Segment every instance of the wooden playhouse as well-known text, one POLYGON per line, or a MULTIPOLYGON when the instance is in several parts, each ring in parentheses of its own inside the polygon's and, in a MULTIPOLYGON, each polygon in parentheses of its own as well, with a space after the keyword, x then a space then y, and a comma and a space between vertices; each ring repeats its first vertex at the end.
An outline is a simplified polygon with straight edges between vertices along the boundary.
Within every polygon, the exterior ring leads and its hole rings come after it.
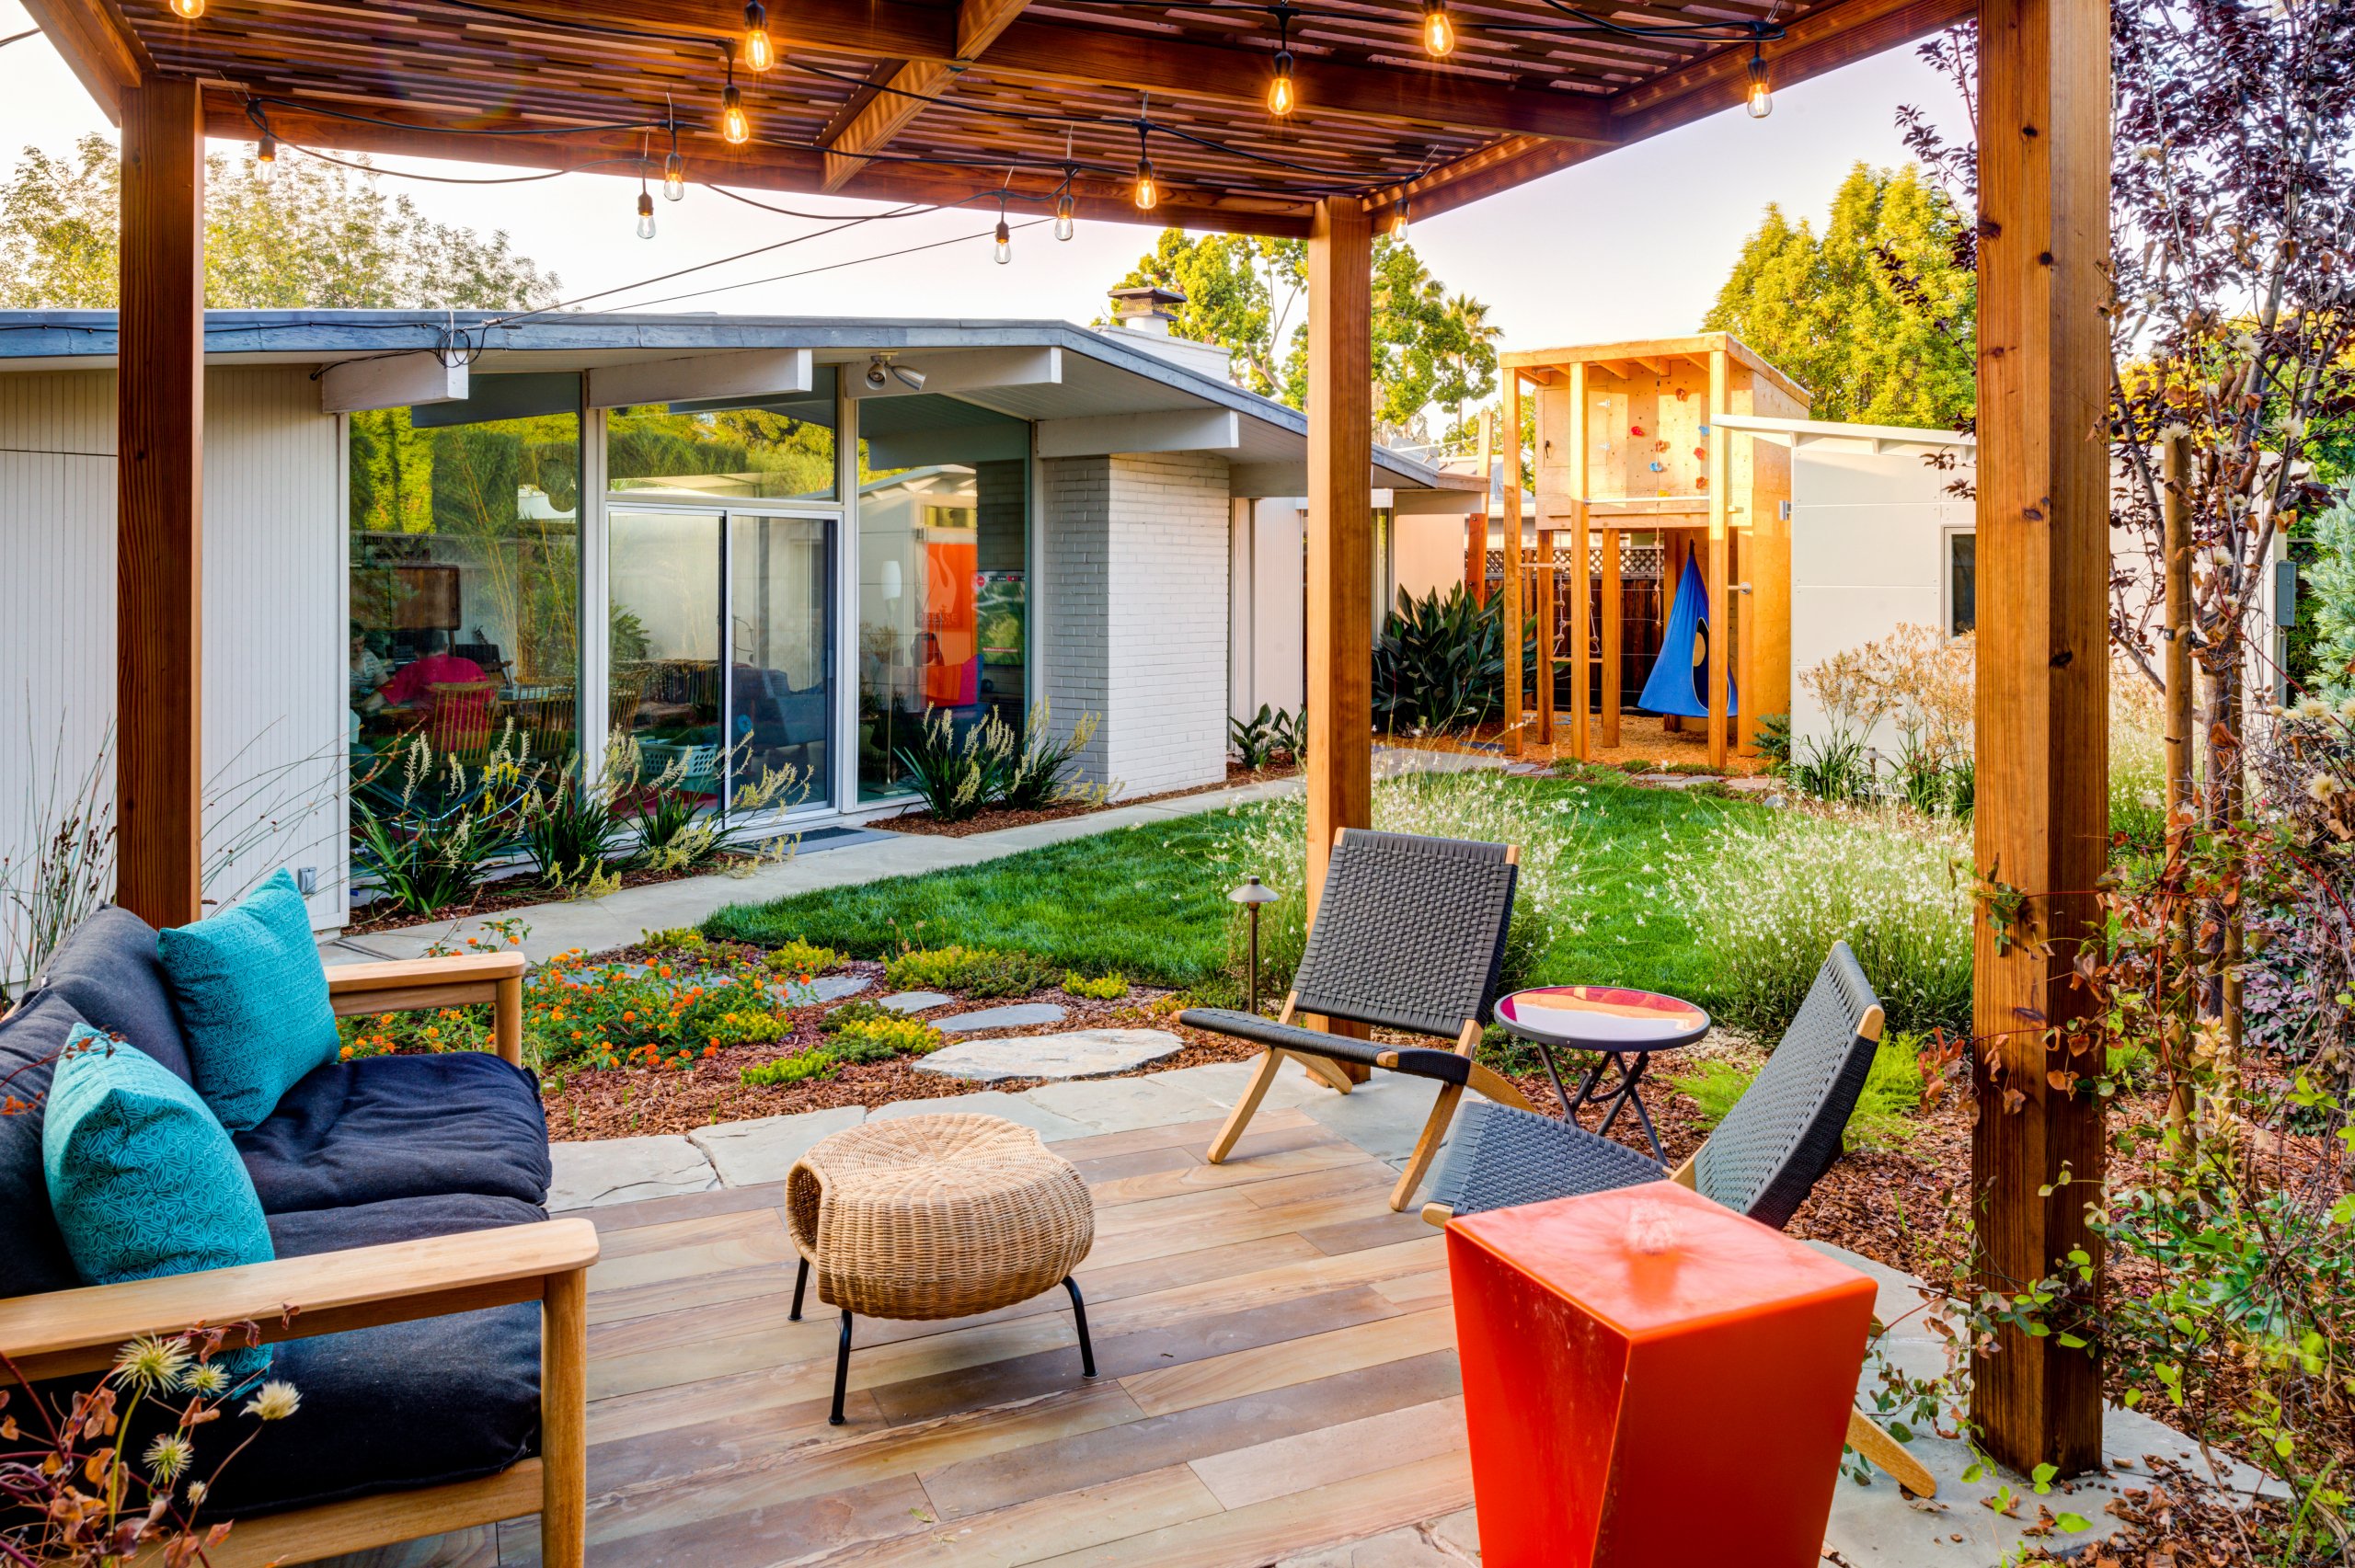
MULTIPOLYGON (((1722 414, 1805 418, 1810 394, 1729 333, 1706 333, 1685 338, 1503 353, 1505 429, 1520 428, 1523 396, 1534 399, 1534 560, 1522 561, 1522 529, 1503 528, 1506 624, 1534 617, 1538 647, 1555 649, 1556 659, 1537 658, 1534 684, 1523 672, 1521 638, 1506 638, 1506 746, 1517 752, 1526 738, 1580 758, 1619 747, 1622 712, 1639 704, 1680 733, 1697 730, 1711 766, 1724 766, 1729 751, 1753 752, 1758 716, 1790 711, 1790 451, 1726 427, 1722 414), (1621 653, 1631 613, 1659 614, 1660 658, 1638 692, 1629 693, 1621 653), (1626 592, 1631 560, 1660 585, 1650 598, 1626 592)), ((1520 464, 1503 464, 1504 519, 1522 517, 1520 464)))

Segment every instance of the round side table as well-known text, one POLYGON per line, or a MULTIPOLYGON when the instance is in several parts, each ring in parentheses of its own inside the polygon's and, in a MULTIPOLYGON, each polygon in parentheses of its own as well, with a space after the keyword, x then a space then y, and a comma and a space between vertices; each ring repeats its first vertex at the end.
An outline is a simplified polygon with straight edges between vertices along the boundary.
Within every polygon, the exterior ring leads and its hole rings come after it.
POLYGON ((1497 1001, 1494 1017, 1510 1032, 1538 1046, 1549 1077, 1570 1121, 1584 1105, 1609 1101, 1599 1131, 1606 1137, 1620 1112, 1632 1102, 1655 1159, 1665 1166, 1665 1156, 1637 1088, 1654 1052, 1683 1047, 1705 1037, 1712 1024, 1706 1011, 1678 998, 1629 988, 1574 985, 1536 988, 1513 993, 1497 1001), (1565 1092, 1552 1054, 1556 1047, 1601 1054, 1574 1093, 1565 1092), (1616 1085, 1604 1086, 1603 1074, 1615 1062, 1620 1072, 1616 1085))

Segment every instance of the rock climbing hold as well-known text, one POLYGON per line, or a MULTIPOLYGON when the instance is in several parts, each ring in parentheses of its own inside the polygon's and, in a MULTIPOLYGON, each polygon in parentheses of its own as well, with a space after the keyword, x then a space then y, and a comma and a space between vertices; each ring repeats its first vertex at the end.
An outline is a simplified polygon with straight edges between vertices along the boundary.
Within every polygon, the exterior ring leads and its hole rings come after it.
POLYGON ((1648 465, 1650 471, 1656 473, 1663 471, 1665 465, 1658 461, 1652 461, 1648 465))
POLYGON ((1637 438, 1643 438, 1646 433, 1643 428, 1639 425, 1635 425, 1630 428, 1631 436, 1637 438))

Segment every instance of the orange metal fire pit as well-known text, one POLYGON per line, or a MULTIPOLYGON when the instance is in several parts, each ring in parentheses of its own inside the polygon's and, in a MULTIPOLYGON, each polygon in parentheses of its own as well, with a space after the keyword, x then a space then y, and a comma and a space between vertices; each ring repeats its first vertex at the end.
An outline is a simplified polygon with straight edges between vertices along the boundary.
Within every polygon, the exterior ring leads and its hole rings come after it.
POLYGON ((1484 1563, 1489 1568, 1806 1568, 1817 1562, 1876 1294, 1868 1277, 1681 1186, 1666 1182, 1463 1217, 1448 1225, 1448 1246, 1484 1563))

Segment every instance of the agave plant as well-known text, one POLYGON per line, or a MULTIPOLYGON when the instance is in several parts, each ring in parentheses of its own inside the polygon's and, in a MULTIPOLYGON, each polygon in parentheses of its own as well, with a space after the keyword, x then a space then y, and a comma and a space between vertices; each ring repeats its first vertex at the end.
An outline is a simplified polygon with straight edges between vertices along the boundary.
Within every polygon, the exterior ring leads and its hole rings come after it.
POLYGON ((1377 725, 1385 731, 1444 732, 1469 728, 1493 715, 1501 704, 1503 671, 1500 601, 1476 605, 1460 585, 1453 585, 1443 599, 1437 589, 1419 601, 1403 589, 1373 649, 1373 705, 1377 725))

